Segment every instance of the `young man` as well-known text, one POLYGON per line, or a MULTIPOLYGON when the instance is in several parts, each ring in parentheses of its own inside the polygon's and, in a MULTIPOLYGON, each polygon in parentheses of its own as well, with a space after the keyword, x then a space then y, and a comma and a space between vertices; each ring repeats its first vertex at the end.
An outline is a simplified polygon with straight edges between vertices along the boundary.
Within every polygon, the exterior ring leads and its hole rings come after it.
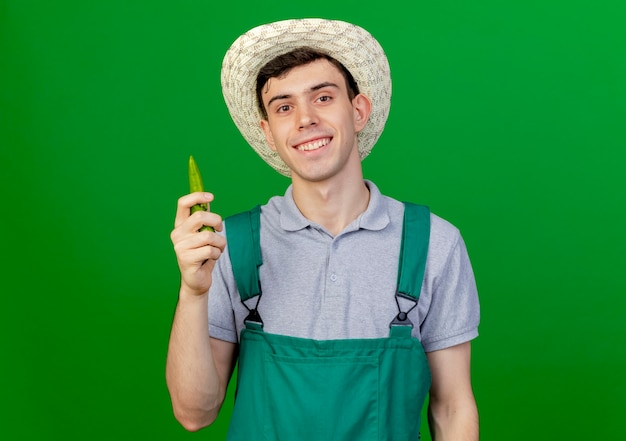
POLYGON ((292 183, 283 197, 274 197, 260 208, 225 220, 210 211, 189 214, 191 205, 213 201, 210 193, 195 193, 180 198, 172 237, 181 273, 181 287, 168 350, 167 379, 176 418, 189 430, 198 430, 216 419, 235 365, 239 361, 237 398, 227 439, 346 440, 414 440, 419 439, 420 411, 429 392, 429 424, 435 440, 478 440, 478 417, 470 379, 470 341, 477 336, 479 309, 473 273, 459 230, 422 207, 401 203, 380 194, 376 186, 363 178, 361 164, 381 134, 389 111, 391 91, 389 68, 382 48, 366 30, 344 22, 310 19, 284 21, 261 26, 241 36, 230 48, 223 62, 222 87, 231 116, 247 141, 276 170, 291 177, 292 183), (217 232, 197 232, 203 224, 213 226, 217 232))

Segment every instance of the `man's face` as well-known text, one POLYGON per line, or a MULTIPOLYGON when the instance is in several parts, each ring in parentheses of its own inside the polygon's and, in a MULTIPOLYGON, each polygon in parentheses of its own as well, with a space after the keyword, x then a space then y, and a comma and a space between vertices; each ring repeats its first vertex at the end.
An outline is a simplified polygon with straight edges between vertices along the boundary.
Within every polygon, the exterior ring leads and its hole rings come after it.
POLYGON ((349 173, 360 172, 360 160, 357 148, 357 134, 365 125, 369 116, 371 106, 369 100, 360 94, 351 101, 348 96, 345 79, 339 70, 324 58, 308 64, 291 69, 286 75, 278 78, 271 78, 262 90, 263 103, 267 111, 268 118, 260 123, 269 145, 292 170, 292 180, 321 181, 349 173))

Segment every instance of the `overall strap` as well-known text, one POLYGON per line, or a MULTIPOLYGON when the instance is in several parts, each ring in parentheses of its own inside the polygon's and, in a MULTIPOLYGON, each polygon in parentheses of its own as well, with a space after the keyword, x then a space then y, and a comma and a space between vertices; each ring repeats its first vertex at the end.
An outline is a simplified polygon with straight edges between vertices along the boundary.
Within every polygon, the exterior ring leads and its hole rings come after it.
POLYGON ((398 316, 392 321, 391 325, 404 325, 413 326, 408 317, 408 312, 417 306, 424 276, 428 252, 430 232, 430 211, 428 207, 405 202, 405 208, 398 271, 396 298, 399 310, 398 316), (414 306, 408 311, 402 311, 397 297, 413 300, 414 306))
POLYGON ((262 258, 260 246, 260 206, 256 206, 255 208, 229 217, 225 220, 226 228, 226 232, 229 254, 237 287, 242 301, 245 301, 261 294, 261 288, 258 269, 262 264, 262 258))

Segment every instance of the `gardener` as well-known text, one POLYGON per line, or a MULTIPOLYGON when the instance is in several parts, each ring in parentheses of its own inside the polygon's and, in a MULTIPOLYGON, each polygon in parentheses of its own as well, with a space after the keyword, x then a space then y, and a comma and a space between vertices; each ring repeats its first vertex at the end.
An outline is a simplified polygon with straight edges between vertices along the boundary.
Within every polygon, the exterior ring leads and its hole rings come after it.
POLYGON ((210 211, 189 214, 193 204, 212 202, 213 194, 196 192, 179 199, 172 239, 181 273, 181 287, 170 339, 167 363, 167 379, 176 418, 189 430, 197 430, 212 423, 218 415, 235 365, 238 361, 237 393, 228 440, 418 440, 421 408, 429 392, 429 424, 435 440, 478 440, 478 416, 470 378, 470 341, 478 335, 479 307, 473 273, 463 240, 457 229, 422 206, 399 202, 381 194, 375 184, 363 178, 361 160, 367 156, 382 132, 390 108, 391 84, 388 62, 378 42, 362 28, 344 22, 310 19, 282 21, 254 28, 237 39, 225 56, 222 72, 222 90, 232 118, 246 140, 269 165, 292 179, 284 196, 271 198, 265 205, 225 220, 210 211), (202 225, 213 226, 217 232, 198 231, 202 225))

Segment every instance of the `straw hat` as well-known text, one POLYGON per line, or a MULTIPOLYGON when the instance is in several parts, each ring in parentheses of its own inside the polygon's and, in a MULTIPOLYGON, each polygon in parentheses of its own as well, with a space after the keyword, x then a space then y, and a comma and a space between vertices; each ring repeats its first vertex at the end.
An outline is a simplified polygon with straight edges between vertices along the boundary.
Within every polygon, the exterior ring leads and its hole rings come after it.
POLYGON ((358 135, 358 148, 362 159, 368 155, 382 132, 390 110, 391 88, 390 71, 386 55, 378 42, 365 30, 355 25, 341 21, 318 19, 297 19, 276 22, 256 27, 239 37, 232 45, 225 55, 222 66, 221 79, 223 95, 233 121, 252 148, 271 166, 283 175, 290 176, 290 169, 268 145, 260 125, 262 116, 258 108, 256 94, 256 78, 260 69, 272 59, 293 49, 303 46, 308 46, 326 53, 343 64, 353 76, 361 93, 367 96, 372 102, 372 111, 367 124, 358 135))

